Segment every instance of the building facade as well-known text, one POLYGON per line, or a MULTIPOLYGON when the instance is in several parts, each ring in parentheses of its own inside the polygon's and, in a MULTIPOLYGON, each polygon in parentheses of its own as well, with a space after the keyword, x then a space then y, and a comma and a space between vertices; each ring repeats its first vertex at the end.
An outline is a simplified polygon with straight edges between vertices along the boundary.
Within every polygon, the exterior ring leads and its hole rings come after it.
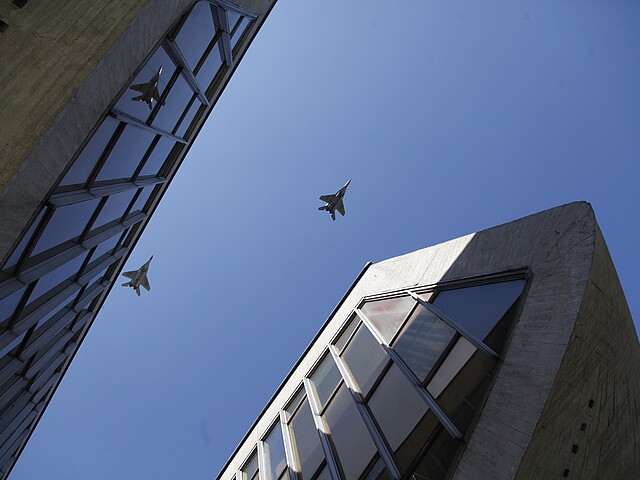
POLYGON ((203 124, 275 2, 267 0, 161 0, 106 2, 55 0, 51 2, 0 2, 0 86, 0 142, 3 146, 0 170, 0 425, 0 479, 8 475, 133 248, 203 124))
POLYGON ((591 207, 585 203, 573 203, 409 254, 366 266, 260 415, 217 478, 221 480, 526 479, 557 478, 598 479, 640 478, 640 415, 640 346, 626 301, 591 207))

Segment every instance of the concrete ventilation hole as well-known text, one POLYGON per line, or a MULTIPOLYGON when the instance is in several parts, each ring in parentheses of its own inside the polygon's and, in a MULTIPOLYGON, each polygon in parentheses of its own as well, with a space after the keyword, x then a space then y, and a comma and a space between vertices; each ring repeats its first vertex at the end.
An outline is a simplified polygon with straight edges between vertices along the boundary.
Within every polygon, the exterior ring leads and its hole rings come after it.
POLYGON ((582 423, 580 429, 582 431, 586 431, 587 424, 586 423, 582 423))
POLYGON ((576 454, 577 453, 579 448, 577 444, 573 444, 572 447, 572 453, 576 454))
POLYGON ((2 33, 6 31, 8 29, 9 25, 9 24, 4 21, 5 20, 0 19, 0 33, 2 33))
POLYGON ((13 0, 13 2, 12 3, 19 8, 23 8, 28 2, 28 0, 13 0))
POLYGON ((565 477, 565 478, 569 476, 569 469, 565 469, 563 472, 563 477, 565 477))
POLYGON ((592 400, 589 400, 589 405, 588 403, 589 408, 593 408, 594 404, 595 404, 594 400, 590 399, 592 400))

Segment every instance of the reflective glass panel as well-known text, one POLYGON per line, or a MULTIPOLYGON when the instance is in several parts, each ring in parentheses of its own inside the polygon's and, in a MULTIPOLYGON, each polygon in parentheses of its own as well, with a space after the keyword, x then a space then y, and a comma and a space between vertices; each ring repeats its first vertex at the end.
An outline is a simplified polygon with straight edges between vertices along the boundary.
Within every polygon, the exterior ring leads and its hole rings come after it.
POLYGON ((97 245, 92 256, 92 261, 99 257, 108 252, 111 252, 117 243, 119 239, 120 234, 117 234, 97 245))
POLYGON ((147 201, 153 192, 156 187, 152 185, 144 188, 140 194, 136 199, 129 213, 132 214, 138 211, 142 211, 146 205, 147 201))
POLYGON ((157 176, 167 157, 176 143, 173 139, 166 137, 160 136, 160 139, 147 159, 139 175, 140 177, 152 175, 157 176))
POLYGON ((248 480, 256 480, 260 478, 258 466, 258 457, 255 452, 250 459, 246 463, 242 470, 246 473, 248 480))
POLYGON ((154 126, 165 131, 172 132, 189 101, 193 97, 194 93, 181 74, 172 87, 167 96, 165 105, 161 108, 153 121, 154 126))
POLYGON ((386 480, 390 479, 390 478, 386 469, 384 463, 379 456, 373 465, 362 479, 363 480, 386 480))
POLYGON ((455 331, 424 306, 419 305, 412 314, 395 342, 393 347, 411 369, 419 380, 424 381, 434 365, 454 337, 455 331))
MULTIPOLYGON (((158 79, 158 83, 157 87, 159 95, 163 93, 176 68, 170 58, 161 46, 153 55, 149 61, 140 71, 131 85, 135 85, 146 84, 152 80, 162 66, 162 71, 158 79)), ((149 106, 145 101, 131 100, 142 95, 142 92, 129 88, 124 93, 117 103, 115 109, 126 113, 142 121, 146 121, 151 113, 149 106)), ((155 97, 152 103, 153 107, 157 106, 155 97)))
POLYGON ((189 108, 187 112, 176 131, 176 135, 181 137, 185 137, 186 132, 188 128, 193 120, 197 112, 202 105, 198 99, 194 97, 194 100, 189 108))
POLYGON ((132 176, 156 134, 131 125, 126 125, 123 132, 102 167, 95 181, 101 181, 117 179, 127 179, 132 176))
MULTIPOLYGON (((331 480, 331 475, 329 469, 325 466, 315 479, 318 480, 331 480)), ((309 477, 303 477, 305 480, 309 477)))
POLYGON ((525 279, 496 283, 439 292, 433 303, 436 307, 464 328, 477 339, 482 341, 489 335, 494 327, 524 290, 525 279))
MULTIPOLYGON (((23 333, 19 335, 4 347, 0 348, 0 358, 9 353, 20 345, 26 334, 26 332, 23 332, 23 333)), ((14 355, 15 357, 15 352, 14 355)))
POLYGON ((59 186, 65 186, 75 184, 84 185, 99 159, 119 123, 114 117, 107 116, 101 125, 89 141, 61 182, 59 186))
POLYGON ((297 451, 301 467, 303 480, 310 480, 324 460, 324 455, 317 430, 316 430, 311 410, 307 399, 305 399, 299 409, 293 417, 290 423, 293 431, 293 438, 297 451))
POLYGON ((278 480, 285 471, 287 466, 282 431, 280 423, 278 422, 264 442, 264 449, 270 468, 271 480, 278 480))
POLYGON ((425 479, 432 480, 444 480, 447 476, 454 459, 457 451, 462 443, 450 436, 444 428, 440 427, 430 446, 409 478, 421 480, 425 479))
POLYGON ((436 399, 446 387, 460 371, 477 350, 470 342, 463 337, 460 337, 453 348, 449 353, 427 386, 427 390, 436 399))
POLYGON ((229 33, 232 33, 237 23, 241 16, 240 14, 232 10, 226 10, 228 19, 229 33))
POLYGON ((92 230, 100 227, 114 220, 119 220, 124 215, 125 211, 131 202, 136 192, 136 188, 113 194, 109 196, 92 227, 92 230))
POLYGON ((288 413, 293 414, 301 403, 302 403, 302 401, 306 399, 305 393, 303 388, 298 391, 298 392, 292 399, 286 407, 285 409, 288 413))
POLYGON ((196 74, 196 78, 202 89, 206 91, 210 85, 216 74, 219 70, 223 62, 220 54, 219 41, 218 41, 211 50, 205 61, 196 74))
POLYGON ((22 288, 0 300, 0 326, 11 316, 12 316, 22 297, 27 287, 22 288))
POLYGON ((47 210, 46 206, 45 208, 42 208, 31 225, 27 231, 20 240, 19 244, 16 247, 7 261, 4 268, 8 269, 15 266, 17 264, 25 250, 29 242, 33 236, 42 219, 44 215, 47 210))
POLYGON ((29 299, 29 303, 31 303, 50 290, 64 281, 75 275, 79 270, 88 254, 88 252, 84 252, 84 253, 53 270, 39 279, 29 299))
POLYGON ((342 351, 346 344, 350 339, 353 333, 359 325, 360 323, 358 319, 352 318, 349 322, 348 326, 334 343, 340 353, 342 351))
MULTIPOLYGON (((409 437, 421 420, 427 414, 428 407, 414 387, 401 372, 395 364, 390 368, 370 399, 368 404, 390 447, 396 453, 405 442, 413 444, 411 451, 414 455, 418 453, 426 439, 420 429, 416 430, 416 435, 409 437)), ((408 465, 405 459, 409 456, 406 454, 402 456, 403 462, 399 462, 404 470, 408 465)))
POLYGON ((78 236, 82 233, 99 203, 99 199, 95 199, 85 201, 56 208, 43 233, 32 252, 33 256, 78 236))
MULTIPOLYGON (((64 309, 66 313, 69 310, 65 304, 63 304, 53 309, 39 320, 34 329, 37 330, 43 326, 48 320, 52 319, 55 315, 57 317, 50 323, 54 323, 61 316, 60 312, 64 309)), ((49 326, 47 324, 47 329, 49 326)), ((32 338, 33 340, 33 335, 32 338)))
POLYGON ((198 2, 194 6, 192 11, 177 35, 175 40, 190 67, 193 70, 202 56, 207 46, 213 38, 215 31, 211 9, 216 7, 210 6, 209 2, 198 2))
POLYGON ((346 480, 357 480, 369 463, 376 452, 376 448, 344 382, 327 407, 325 414, 325 418, 329 426, 330 434, 337 451, 337 456, 344 472, 346 480))
POLYGON ((242 37, 242 35, 247 27, 251 21, 252 20, 248 17, 243 17, 242 22, 240 26, 236 31, 232 37, 231 40, 231 46, 232 50, 233 50, 238 42, 242 37))
MULTIPOLYGON (((108 266, 101 269, 92 273, 90 278, 87 280, 86 285, 91 285, 95 282, 100 281, 105 273, 111 265, 108 265, 108 266)), ((92 267, 86 271, 91 272, 92 268, 92 267)))
POLYGON ((325 405, 331 395, 332 395, 341 379, 341 376, 337 367, 331 356, 327 355, 313 373, 310 378, 315 387, 321 407, 325 405))
POLYGON ((367 395, 388 361, 388 357, 383 349, 379 344, 365 325, 361 324, 353 338, 346 348, 342 356, 359 386, 362 393, 367 395))
POLYGON ((389 343, 398 329, 406 318, 416 303, 414 299, 408 296, 394 298, 374 301, 365 303, 361 309, 362 311, 387 343, 389 343))

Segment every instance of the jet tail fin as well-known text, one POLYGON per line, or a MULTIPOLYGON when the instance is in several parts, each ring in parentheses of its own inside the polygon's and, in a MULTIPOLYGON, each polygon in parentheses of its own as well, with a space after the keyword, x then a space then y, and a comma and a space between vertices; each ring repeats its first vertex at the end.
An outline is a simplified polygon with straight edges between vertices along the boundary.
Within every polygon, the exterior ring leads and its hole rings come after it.
POLYGON ((135 289, 135 290, 138 296, 142 295, 141 294, 140 291, 140 288, 138 287, 136 288, 135 289))

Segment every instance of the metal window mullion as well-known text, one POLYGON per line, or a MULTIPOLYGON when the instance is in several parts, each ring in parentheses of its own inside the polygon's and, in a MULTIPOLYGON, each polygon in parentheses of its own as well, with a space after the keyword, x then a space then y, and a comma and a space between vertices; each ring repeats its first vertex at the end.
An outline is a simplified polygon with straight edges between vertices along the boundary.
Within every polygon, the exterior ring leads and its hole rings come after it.
POLYGON ((233 61, 230 36, 229 22, 226 9, 212 3, 211 10, 215 28, 221 31, 219 46, 222 60, 223 59, 229 68, 233 66, 233 61))
POLYGON ((331 445, 329 428, 326 422, 320 413, 320 402, 310 379, 304 377, 304 386, 312 413, 313 420, 320 439, 321 446, 323 451, 332 480, 342 480, 342 478, 335 454, 331 445))
POLYGON ((177 44, 172 40, 166 37, 163 43, 163 47, 169 56, 179 68, 182 75, 189 86, 198 97, 202 103, 209 107, 210 103, 203 90, 200 86, 194 74, 177 44))
POLYGON ((477 348, 492 358, 497 359, 498 355, 495 351, 476 338, 463 327, 431 304, 426 302, 413 292, 407 292, 420 304, 451 327, 457 331, 477 348))
POLYGON ((54 194, 49 198, 48 202, 56 208, 63 206, 68 205, 123 192, 130 190, 166 182, 168 180, 163 177, 155 177, 141 180, 127 181, 100 187, 93 187, 89 189, 81 189, 54 194))
POLYGON ((226 0, 207 0, 210 4, 215 5, 222 7, 227 10, 232 10, 244 16, 249 17, 252 19, 256 19, 258 16, 257 14, 247 9, 241 7, 237 5, 226 0))
POLYGON ((281 430, 282 432, 285 451, 285 456, 290 480, 302 480, 301 467, 294 436, 293 437, 291 426, 288 424, 292 417, 284 410, 280 410, 279 414, 281 430))
POLYGON ((34 249, 48 225, 54 213, 54 209, 46 207, 47 210, 40 221, 40 223, 34 232, 32 239, 28 243, 24 251, 14 267, 14 271, 16 276, 21 272, 34 249))
POLYGON ((370 321, 362 311, 355 309, 356 313, 369 329, 383 349, 410 382, 421 397, 427 404, 451 436, 457 439, 462 439, 462 434, 437 403, 435 399, 429 394, 427 390, 423 388, 419 380, 398 354, 390 347, 386 344, 370 321))
POLYGON ((88 249, 80 244, 76 243, 49 257, 23 271, 17 278, 21 282, 27 284, 36 280, 85 253, 88 249))
POLYGON ((88 188, 94 183, 99 174, 116 144, 119 140, 126 126, 126 122, 121 121, 116 127, 105 148, 99 156, 98 160, 92 170, 84 184, 88 188))
POLYGON ((187 140, 164 130, 148 124, 134 117, 116 109, 111 109, 110 115, 124 123, 137 127, 144 130, 170 138, 178 142, 185 144, 187 143, 187 140))
POLYGON ((400 480, 401 474, 396 464, 391 450, 375 422, 372 414, 364 400, 363 395, 348 366, 341 359, 334 345, 330 345, 329 350, 342 376, 360 415, 361 416, 382 460, 386 467, 390 476, 394 480, 400 480))
POLYGON ((258 467, 260 473, 260 480, 275 480, 272 474, 268 457, 267 448, 265 443, 262 439, 257 442, 257 447, 258 467))

